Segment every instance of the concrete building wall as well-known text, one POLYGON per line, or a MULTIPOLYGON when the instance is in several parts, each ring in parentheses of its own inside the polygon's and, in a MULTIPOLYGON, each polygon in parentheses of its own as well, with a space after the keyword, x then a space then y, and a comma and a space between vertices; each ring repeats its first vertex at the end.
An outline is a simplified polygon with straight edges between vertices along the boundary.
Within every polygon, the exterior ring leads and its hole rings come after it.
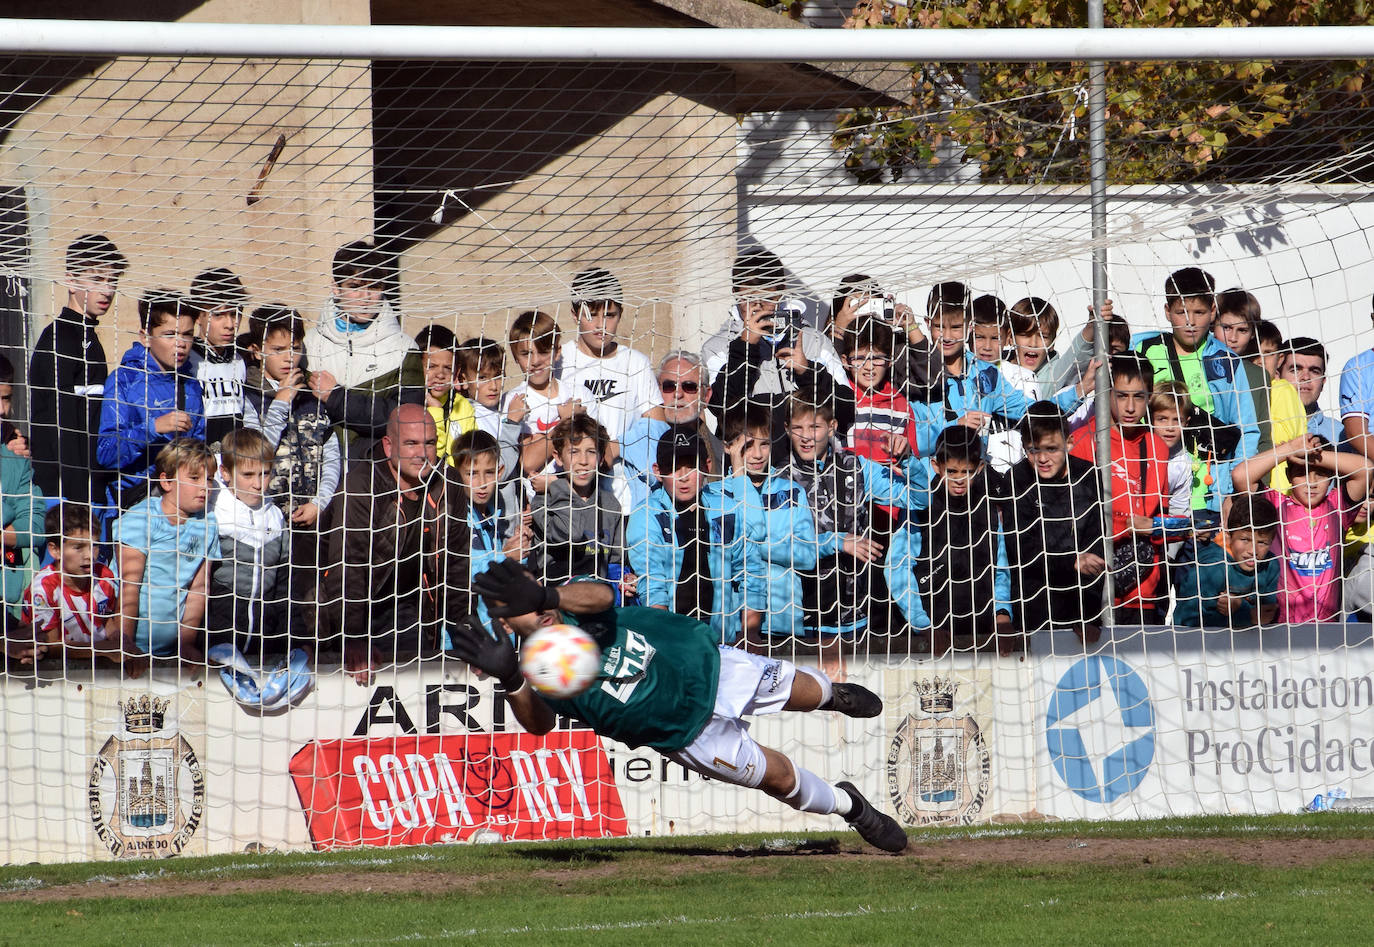
MULTIPOLYGON (((227 266, 239 272, 255 302, 277 299, 314 311, 326 294, 329 257, 337 244, 372 232, 371 67, 360 62, 162 61, 120 59, 75 69, 71 62, 44 66, 72 71, 13 124, 0 154, 0 181, 24 185, 29 208, 34 272, 30 310, 35 332, 66 299, 61 280, 65 247, 76 235, 106 232, 131 261, 113 317, 106 317, 101 336, 113 360, 137 332, 136 294, 153 286, 186 289, 194 274, 210 266, 227 266), (263 185, 260 200, 250 206, 246 199, 279 134, 286 137, 285 148, 263 185)), ((185 19, 226 22, 367 23, 368 0, 212 0, 189 12, 185 19)))
MULTIPOLYGON (((517 181, 429 237, 409 245, 401 255, 401 293, 409 329, 434 319, 454 328, 462 336, 480 333, 503 339, 511 317, 526 307, 558 311, 565 334, 572 331, 568 287, 576 271, 591 265, 607 266, 623 283, 628 313, 620 331, 632 344, 656 357, 682 341, 697 341, 720 324, 735 248, 734 118, 676 95, 656 96, 607 130, 517 181)), ((444 197, 433 196, 436 211, 444 197)))

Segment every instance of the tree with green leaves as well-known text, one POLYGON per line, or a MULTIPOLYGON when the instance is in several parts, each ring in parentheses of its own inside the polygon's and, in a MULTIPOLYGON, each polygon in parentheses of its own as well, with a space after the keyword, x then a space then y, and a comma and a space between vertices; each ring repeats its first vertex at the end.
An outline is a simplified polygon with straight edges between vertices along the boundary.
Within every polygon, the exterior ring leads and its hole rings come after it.
MULTIPOLYGON (((1324 181, 1374 179, 1374 160, 1341 160, 1374 143, 1374 65, 1367 61, 1176 61, 1108 64, 1106 68, 1109 177, 1113 183, 1270 180, 1292 175, 1324 181)), ((984 181, 1074 183, 1087 180, 1087 62, 1059 62, 954 64, 933 62, 914 66, 909 108, 847 110, 839 116, 834 141, 851 172, 862 181, 899 180, 906 174, 947 161, 951 152, 978 165, 984 181)), ((1366 0, 1104 0, 1106 26, 1208 27, 1367 24, 1371 20, 1366 0)), ((883 29, 938 28, 952 29, 1086 27, 1086 6, 1066 0, 939 0, 928 3, 860 0, 847 24, 848 28, 883 29)))

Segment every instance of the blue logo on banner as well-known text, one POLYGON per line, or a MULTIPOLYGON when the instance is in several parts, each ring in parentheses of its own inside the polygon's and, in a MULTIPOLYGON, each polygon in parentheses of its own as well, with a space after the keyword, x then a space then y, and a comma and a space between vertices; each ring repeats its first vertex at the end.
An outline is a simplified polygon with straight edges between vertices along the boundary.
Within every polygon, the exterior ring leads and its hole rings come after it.
POLYGON ((1109 803, 1134 790, 1145 777, 1153 758, 1155 741, 1153 712, 1145 682, 1129 665, 1112 656, 1091 656, 1074 663, 1062 677, 1050 698, 1046 721, 1047 746, 1056 772, 1071 791, 1092 802, 1109 803))

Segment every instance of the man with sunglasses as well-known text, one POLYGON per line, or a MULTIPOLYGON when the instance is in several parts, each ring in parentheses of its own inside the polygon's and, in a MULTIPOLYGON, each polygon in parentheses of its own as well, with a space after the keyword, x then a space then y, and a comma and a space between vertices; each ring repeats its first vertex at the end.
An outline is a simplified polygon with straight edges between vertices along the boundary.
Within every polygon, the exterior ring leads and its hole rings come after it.
POLYGON ((719 439, 708 429, 703 411, 711 396, 705 367, 700 357, 684 350, 674 350, 659 362, 657 378, 663 404, 661 411, 655 411, 635 422, 622 438, 622 459, 631 494, 631 509, 637 508, 643 504, 656 480, 652 468, 658 443, 667 432, 690 434, 705 442, 710 458, 709 473, 718 476, 724 472, 724 449, 719 439))

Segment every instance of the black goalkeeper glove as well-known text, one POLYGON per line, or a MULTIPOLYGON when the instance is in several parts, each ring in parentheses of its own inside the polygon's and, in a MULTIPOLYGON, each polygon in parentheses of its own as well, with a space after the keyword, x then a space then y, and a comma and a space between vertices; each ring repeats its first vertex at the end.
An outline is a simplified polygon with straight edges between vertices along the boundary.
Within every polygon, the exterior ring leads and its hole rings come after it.
POLYGON ((486 571, 473 578, 472 590, 486 601, 490 615, 495 618, 507 618, 558 608, 559 598, 557 589, 546 587, 531 576, 519 562, 511 560, 501 560, 491 564, 486 571))
POLYGON ((524 679, 520 670, 517 652, 506 635, 493 636, 477 616, 469 616, 452 628, 450 634, 452 644, 450 652, 473 667, 496 678, 506 693, 513 693, 523 685, 524 679))

